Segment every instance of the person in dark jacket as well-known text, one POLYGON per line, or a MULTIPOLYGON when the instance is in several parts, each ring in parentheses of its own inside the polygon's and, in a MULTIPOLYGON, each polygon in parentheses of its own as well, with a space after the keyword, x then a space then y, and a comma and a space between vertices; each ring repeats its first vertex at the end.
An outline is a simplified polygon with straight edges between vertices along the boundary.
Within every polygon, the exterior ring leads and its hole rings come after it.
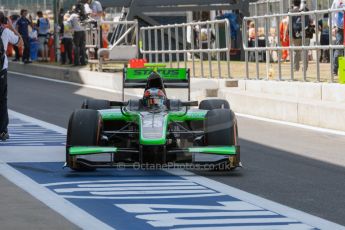
POLYGON ((26 9, 22 9, 20 13, 21 16, 17 22, 16 27, 17 25, 17 30, 21 36, 23 40, 24 44, 24 48, 22 60, 25 64, 31 63, 30 58, 30 47, 29 30, 29 26, 33 27, 32 26, 32 19, 30 14, 29 18, 28 20, 27 15, 28 13, 26 9))
MULTIPOLYGON (((306 16, 292 16, 292 44, 297 47, 300 46, 309 46, 310 44, 310 39, 313 37, 312 20, 309 15, 304 15, 306 16), (303 33, 304 35, 304 45, 303 42, 303 33), (301 18, 304 17, 304 20, 301 18), (304 22, 304 25, 301 24, 304 22)), ((300 62, 304 59, 305 59, 305 67, 307 71, 308 67, 308 62, 309 60, 308 55, 308 51, 295 50, 294 53, 294 69, 295 71, 299 71, 300 67, 300 62), (302 58, 302 52, 303 54, 303 59, 302 58)), ((290 12, 294 13, 303 12, 309 11, 309 10, 306 6, 306 1, 304 0, 294 0, 293 3, 293 7, 290 12)))
MULTIPOLYGON (((323 18, 319 20, 318 25, 321 32, 320 41, 320 45, 324 46, 328 46, 329 44, 329 35, 330 31, 329 24, 329 16, 328 14, 324 14, 323 18)), ((327 62, 327 64, 330 60, 329 51, 328 49, 323 50, 323 48, 321 51, 320 62, 327 62)))

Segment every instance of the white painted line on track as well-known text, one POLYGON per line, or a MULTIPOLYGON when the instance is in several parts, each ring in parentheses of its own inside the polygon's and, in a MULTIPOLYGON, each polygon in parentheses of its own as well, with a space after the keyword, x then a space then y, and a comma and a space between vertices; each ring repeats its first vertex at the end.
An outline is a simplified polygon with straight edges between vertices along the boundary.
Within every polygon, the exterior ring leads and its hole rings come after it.
POLYGON ((319 132, 330 134, 337 135, 345 136, 345 132, 331 129, 321 128, 307 125, 290 122, 276 120, 267 118, 259 117, 251 115, 236 113, 237 116, 255 120, 257 120, 272 123, 276 124, 289 126, 304 129, 319 132))
POLYGON ((47 122, 41 121, 43 120, 36 119, 32 117, 16 112, 12 110, 9 110, 9 115, 12 115, 24 121, 30 122, 48 129, 50 129, 54 131, 62 134, 66 134, 66 129, 52 124, 47 122))
POLYGON ((19 172, 5 163, 0 162, 0 174, 30 194, 37 199, 41 201, 49 207, 79 227, 83 229, 89 229, 91 230, 100 229, 104 230, 115 229, 107 225, 85 211, 59 196, 50 190, 38 184, 34 181, 25 175, 19 172))
MULTIPOLYGON (((322 128, 306 125, 290 122, 282 121, 266 118, 250 115, 239 113, 235 113, 240 117, 248 118, 250 119, 268 122, 276 124, 284 125, 299 128, 305 129, 313 131, 337 135, 345 136, 345 132, 343 131, 334 130, 330 129, 322 128)), ((77 83, 66 81, 59 80, 46 78, 33 75, 20 73, 12 71, 8 71, 9 73, 27 77, 42 80, 72 85, 82 87, 94 89, 113 93, 122 93, 122 91, 117 90, 113 90, 105 88, 89 85, 77 83)), ((143 95, 126 93, 126 95, 136 97, 143 97, 141 96, 143 95)))
POLYGON ((90 192, 94 191, 98 192, 109 191, 175 191, 194 190, 198 190, 206 189, 204 188, 206 187, 194 185, 196 186, 184 186, 164 187, 123 187, 119 188, 115 187, 107 188, 92 188, 94 187, 88 188, 65 188, 55 189, 53 190, 57 193, 63 193, 84 192, 90 192))
POLYGON ((134 196, 136 197, 130 196, 120 196, 122 197, 116 196, 85 196, 65 195, 60 195, 63 197, 69 199, 88 199, 93 200, 97 199, 104 200, 129 200, 148 199, 161 199, 159 200, 166 199, 170 199, 179 198, 177 199, 184 198, 194 198, 209 197, 224 196, 224 194, 222 193, 213 193, 209 194, 205 194, 187 195, 183 195, 175 196, 177 195, 163 196, 134 196))
MULTIPOLYGON (((330 229, 345 230, 345 227, 340 225, 306 213, 286 206, 246 192, 241 190, 195 174, 184 170, 165 170, 170 173, 185 179, 189 182, 193 182, 219 192, 215 194, 204 194, 196 195, 196 197, 203 197, 219 195, 228 195, 248 203, 285 216, 289 218, 297 220, 309 225, 322 229, 330 229)), ((6 177, 6 178, 25 190, 38 199, 45 203, 50 207, 67 218, 69 220, 85 229, 108 229, 111 228, 93 217, 62 198, 107 199, 119 199, 119 197, 115 197, 69 196, 59 196, 55 194, 47 188, 44 188, 26 176, 4 163, 0 163, 0 173, 6 177), (72 213, 74 215, 68 215, 72 213)), ((61 132, 66 133, 65 129, 13 111, 9 112, 21 119, 39 124, 44 127, 49 128, 57 132, 61 132)), ((121 199, 133 199, 130 197, 121 197, 121 199)), ((53 183, 51 184, 46 184, 45 186, 53 185, 57 183, 53 183)), ((159 196, 157 198, 161 199, 165 196, 159 196)), ((195 197, 193 196, 185 195, 185 197, 195 197)), ((150 199, 156 198, 155 196, 150 197, 150 199)), ((186 186, 186 183, 181 184, 186 186)), ((165 197, 170 198, 170 196, 165 197)), ((148 197, 143 197, 144 199, 148 197)))

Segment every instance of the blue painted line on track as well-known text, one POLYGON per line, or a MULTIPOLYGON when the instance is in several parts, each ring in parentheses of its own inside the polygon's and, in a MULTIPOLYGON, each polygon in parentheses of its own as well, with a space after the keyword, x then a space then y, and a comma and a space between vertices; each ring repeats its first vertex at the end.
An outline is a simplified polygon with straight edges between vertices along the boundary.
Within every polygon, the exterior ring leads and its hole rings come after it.
POLYGON ((60 133, 46 128, 36 124, 22 120, 17 118, 11 117, 10 120, 8 129, 10 134, 10 139, 5 142, 0 142, 0 146, 65 146, 66 135, 60 133))
POLYGON ((262 228, 267 227, 279 229, 283 227, 287 229, 317 229, 300 222, 251 204, 242 201, 234 197, 222 193, 179 176, 173 175, 164 171, 125 169, 103 169, 92 172, 75 172, 68 169, 62 169, 62 162, 53 162, 51 163, 11 163, 10 165, 43 186, 89 213, 108 225, 117 229, 172 229, 189 228, 202 229, 202 227, 217 227, 226 229, 237 228, 262 228))

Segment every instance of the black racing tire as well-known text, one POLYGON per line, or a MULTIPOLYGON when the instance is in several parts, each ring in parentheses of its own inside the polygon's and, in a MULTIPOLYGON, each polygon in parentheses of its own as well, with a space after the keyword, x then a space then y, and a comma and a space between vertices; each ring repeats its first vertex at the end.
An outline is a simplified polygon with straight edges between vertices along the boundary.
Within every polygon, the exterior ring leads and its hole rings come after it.
POLYGON ((207 112, 204 126, 205 132, 205 146, 231 146, 236 145, 237 139, 236 119, 235 115, 231 110, 227 109, 214 109, 207 112))
POLYGON ((199 105, 199 109, 205 110, 222 109, 230 109, 230 106, 228 101, 223 99, 208 99, 201 101, 199 105))
POLYGON ((66 146, 66 160, 67 166, 76 171, 92 171, 95 169, 78 163, 75 156, 70 156, 68 153, 68 147, 73 146, 95 146, 99 145, 100 141, 102 126, 102 121, 101 116, 98 111, 94 110, 86 109, 82 109, 80 110, 75 110, 70 117, 68 126, 66 146))
MULTIPOLYGON (((222 109, 230 109, 230 106, 227 100, 221 99, 208 99, 201 101, 199 105, 199 109, 204 110, 222 109)), ((202 122, 198 121, 189 121, 189 126, 191 129, 192 130, 202 130, 203 126, 202 122)))
POLYGON ((83 102, 82 107, 80 108, 85 109, 100 110, 109 109, 111 108, 110 103, 111 102, 107 100, 91 99, 85 99, 83 102))

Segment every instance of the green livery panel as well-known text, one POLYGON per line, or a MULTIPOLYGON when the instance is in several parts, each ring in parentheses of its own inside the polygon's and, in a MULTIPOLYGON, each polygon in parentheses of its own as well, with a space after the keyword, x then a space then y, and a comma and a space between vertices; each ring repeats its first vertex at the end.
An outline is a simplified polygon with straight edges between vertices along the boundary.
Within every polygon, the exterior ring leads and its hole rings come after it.
POLYGON ((166 144, 167 129, 170 122, 180 122, 191 121, 204 120, 207 112, 206 110, 189 110, 187 113, 183 111, 174 111, 157 113, 143 112, 135 112, 131 111, 122 113, 120 109, 111 109, 107 110, 100 110, 103 121, 120 121, 133 122, 138 124, 140 135, 139 133, 139 138, 140 144, 145 145, 162 145, 166 144))
MULTIPOLYGON (((172 121, 177 122, 189 121, 198 120, 204 120, 207 112, 206 110, 190 110, 186 113, 183 111, 169 112, 168 115, 168 119, 171 123, 172 121)), ((109 110, 103 110, 99 111, 101 114, 103 121, 114 121, 119 120, 128 121, 136 121, 139 112, 134 112, 126 113, 126 115, 122 114, 120 110, 121 109, 113 109, 109 110)))
MULTIPOLYGON (((173 80, 186 81, 188 80, 187 71, 186 69, 182 68, 158 68, 157 70, 160 75, 164 80, 165 81, 173 80)), ((127 81, 136 80, 144 80, 146 81, 151 72, 155 69, 153 68, 127 68, 126 79, 127 81)))
MULTIPOLYGON (((199 153, 217 155, 235 155, 237 154, 237 150, 235 146, 211 146, 213 147, 208 146, 206 147, 194 147, 188 148, 188 152, 193 153, 199 153)), ((100 147, 94 146, 96 147, 90 146, 91 147, 83 146, 75 146, 69 148, 69 154, 74 156, 81 155, 90 155, 94 154, 111 153, 115 153, 119 150, 115 147, 100 147)), ((141 138, 141 144, 146 145, 160 145, 165 144, 165 138, 157 139, 145 139, 142 135, 141 138)))
POLYGON ((145 145, 164 145, 166 144, 166 140, 168 123, 168 115, 157 114, 151 113, 145 112, 147 113, 141 113, 141 116, 139 116, 140 138, 140 144, 145 145))
POLYGON ((192 147, 188 149, 189 152, 194 153, 203 153, 208 154, 225 155, 233 155, 237 154, 237 150, 235 146, 211 146, 213 147, 207 146, 209 147, 192 147))
POLYGON ((115 147, 95 147, 79 146, 69 147, 69 154, 72 155, 89 155, 93 154, 110 153, 115 153, 117 152, 117 148, 115 147))

